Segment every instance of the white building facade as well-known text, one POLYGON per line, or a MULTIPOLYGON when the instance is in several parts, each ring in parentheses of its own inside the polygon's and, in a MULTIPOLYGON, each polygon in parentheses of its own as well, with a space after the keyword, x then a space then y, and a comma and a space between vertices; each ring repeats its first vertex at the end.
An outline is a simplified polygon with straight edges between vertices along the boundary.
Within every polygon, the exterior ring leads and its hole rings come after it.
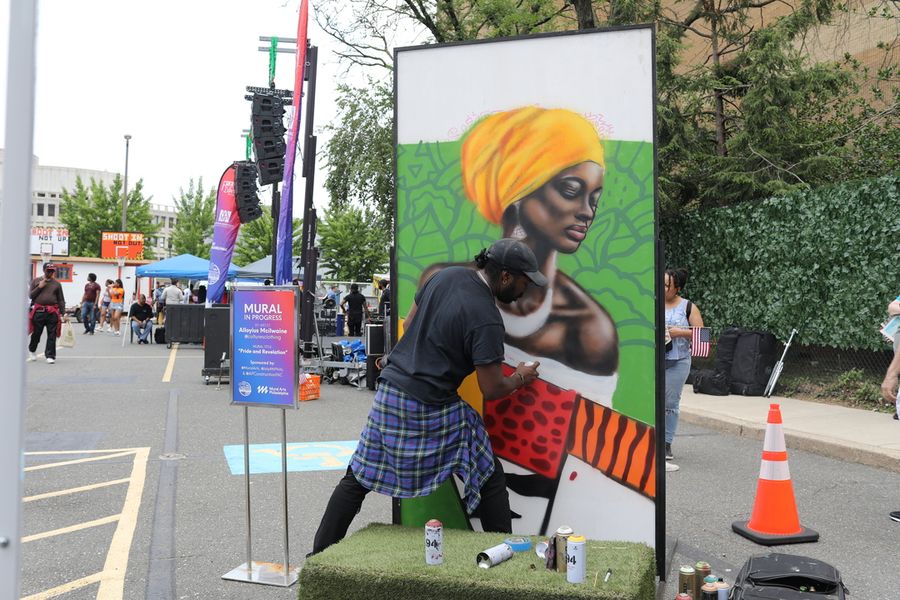
MULTIPOLYGON (((110 186, 118 174, 113 172, 67 167, 40 165, 37 157, 33 157, 32 170, 31 227, 62 227, 63 224, 59 217, 63 190, 70 191, 74 190, 77 177, 87 186, 92 179, 110 186)), ((151 205, 152 223, 161 225, 157 235, 147 238, 144 244, 152 246, 157 259, 172 257, 171 238, 179 214, 174 206, 151 205)), ((4 150, 0 149, 0 198, 3 198, 2 165, 4 161, 4 150)))

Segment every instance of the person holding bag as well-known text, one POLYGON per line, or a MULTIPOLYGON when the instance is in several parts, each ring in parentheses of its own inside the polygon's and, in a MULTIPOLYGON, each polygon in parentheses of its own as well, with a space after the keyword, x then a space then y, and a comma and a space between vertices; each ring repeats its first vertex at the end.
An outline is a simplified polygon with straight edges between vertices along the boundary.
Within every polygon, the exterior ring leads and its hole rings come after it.
POLYGON ((47 329, 47 337, 44 355, 48 364, 54 364, 56 360, 56 340, 61 334, 62 316, 65 312, 66 305, 61 284, 55 279, 56 269, 53 264, 45 264, 43 277, 37 278, 32 281, 29 294, 32 301, 32 305, 29 315, 29 329, 30 337, 28 361, 33 361, 37 360, 36 352, 43 330, 47 329))

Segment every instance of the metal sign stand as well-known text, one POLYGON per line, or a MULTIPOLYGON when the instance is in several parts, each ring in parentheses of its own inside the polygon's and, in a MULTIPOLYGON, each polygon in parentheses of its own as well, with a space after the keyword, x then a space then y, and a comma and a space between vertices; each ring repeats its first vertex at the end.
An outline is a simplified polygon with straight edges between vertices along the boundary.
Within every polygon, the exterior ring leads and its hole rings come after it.
POLYGON ((283 537, 284 560, 282 564, 268 562, 252 561, 252 547, 249 442, 249 407, 244 406, 244 455, 246 518, 246 561, 222 576, 222 579, 282 587, 291 587, 298 579, 298 569, 289 567, 288 505, 287 486, 287 468, 286 409, 281 409, 282 451, 282 495, 284 524, 283 537))
MULTIPOLYGON (((254 561, 252 557, 252 539, 250 478, 249 405, 243 405, 244 418, 244 464, 246 519, 246 562, 224 574, 222 579, 282 587, 291 587, 299 578, 299 568, 290 568, 289 553, 289 532, 287 473, 287 439, 286 412, 287 408, 296 408, 296 398, 291 406, 280 406, 281 418, 281 459, 283 524, 283 563, 278 563, 254 561)), ((296 383, 298 375, 298 365, 297 344, 295 339, 292 344, 294 348, 292 380, 296 383)), ((298 320, 296 292, 295 288, 289 288, 294 294, 294 326, 298 320)), ((243 288, 235 288, 232 312, 237 301, 237 294, 243 288)), ((231 334, 232 345, 231 356, 235 358, 234 345, 234 330, 231 334)), ((230 382, 233 388, 237 373, 231 372, 230 382)), ((269 291, 284 290, 284 287, 269 287, 269 291)), ((232 330, 234 326, 234 317, 229 319, 232 330)))

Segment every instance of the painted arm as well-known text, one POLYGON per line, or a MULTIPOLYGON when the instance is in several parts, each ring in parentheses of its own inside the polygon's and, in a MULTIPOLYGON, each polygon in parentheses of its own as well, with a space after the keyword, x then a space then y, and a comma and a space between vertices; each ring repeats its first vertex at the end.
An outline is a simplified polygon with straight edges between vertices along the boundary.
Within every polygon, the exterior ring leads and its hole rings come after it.
POLYGON ((485 365, 477 365, 475 369, 480 390, 486 401, 504 397, 536 379, 538 375, 537 369, 539 362, 527 364, 521 362, 517 365, 516 369, 508 378, 503 375, 501 362, 485 365))

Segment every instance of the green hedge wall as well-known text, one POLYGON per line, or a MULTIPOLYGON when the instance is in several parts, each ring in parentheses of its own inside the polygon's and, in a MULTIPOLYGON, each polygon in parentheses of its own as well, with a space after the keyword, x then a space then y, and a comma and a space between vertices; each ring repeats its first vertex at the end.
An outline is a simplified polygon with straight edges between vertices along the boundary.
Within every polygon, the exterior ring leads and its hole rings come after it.
POLYGON ((800 344, 883 351, 885 345, 877 329, 885 317, 887 304, 900 293, 900 177, 893 175, 800 192, 793 195, 686 214, 661 224, 668 266, 686 268, 690 274, 684 294, 700 307, 707 325, 717 331, 731 324, 773 332, 780 340, 785 340, 793 326, 801 330, 800 344))

